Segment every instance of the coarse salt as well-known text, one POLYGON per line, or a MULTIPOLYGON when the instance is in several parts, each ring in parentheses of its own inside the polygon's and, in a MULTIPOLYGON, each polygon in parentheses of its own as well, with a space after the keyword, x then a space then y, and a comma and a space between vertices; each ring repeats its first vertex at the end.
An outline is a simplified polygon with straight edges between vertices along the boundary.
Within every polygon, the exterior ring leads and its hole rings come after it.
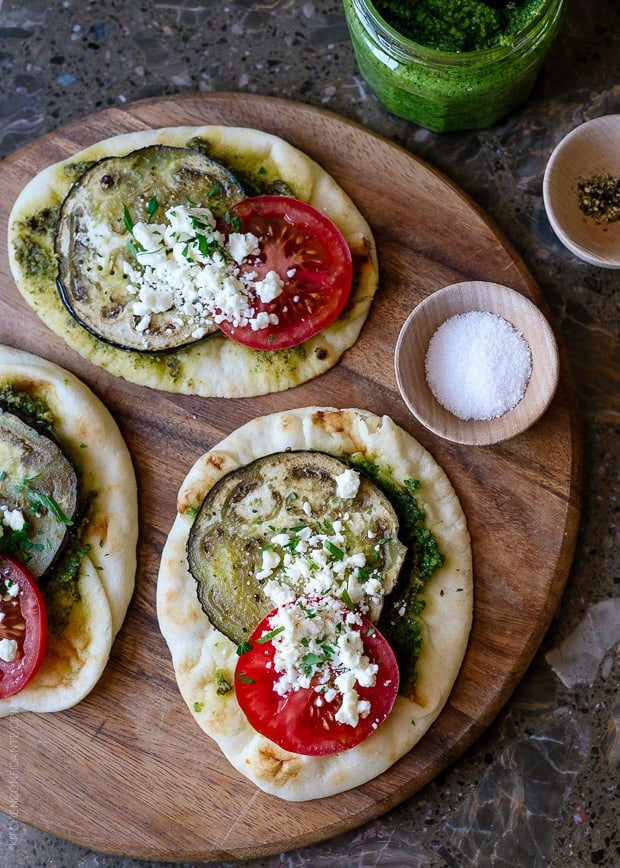
POLYGON ((499 417, 517 405, 524 396, 532 372, 532 359, 530 347, 521 333, 502 317, 486 311, 472 311, 451 317, 436 330, 429 343, 425 361, 425 371, 428 384, 436 399, 453 414, 462 419, 488 420, 499 417))

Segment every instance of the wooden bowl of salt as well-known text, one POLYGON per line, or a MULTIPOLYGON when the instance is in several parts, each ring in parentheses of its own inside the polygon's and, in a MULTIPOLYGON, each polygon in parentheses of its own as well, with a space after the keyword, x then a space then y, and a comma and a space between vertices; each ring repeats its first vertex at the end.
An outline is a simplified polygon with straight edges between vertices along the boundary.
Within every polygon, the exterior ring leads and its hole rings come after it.
POLYGON ((469 445, 488 445, 509 439, 525 431, 543 415, 553 398, 559 378, 559 355, 553 331, 540 309, 522 294, 500 284, 473 281, 457 283, 443 288, 430 295, 413 310, 402 327, 395 348, 395 372, 401 396, 412 414, 430 431, 448 440, 469 445))

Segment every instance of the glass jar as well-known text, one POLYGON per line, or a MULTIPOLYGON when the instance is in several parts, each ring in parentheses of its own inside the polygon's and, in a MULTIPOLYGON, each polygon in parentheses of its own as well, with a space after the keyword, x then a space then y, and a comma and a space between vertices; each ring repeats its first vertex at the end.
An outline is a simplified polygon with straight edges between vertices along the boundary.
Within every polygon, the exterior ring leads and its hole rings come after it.
POLYGON ((490 125, 528 98, 544 59, 560 27, 565 0, 545 0, 529 22, 514 38, 512 42, 478 50, 455 53, 426 47, 402 36, 381 17, 370 0, 344 0, 344 9, 357 63, 361 73, 380 100, 393 113, 433 131, 449 131, 482 128, 490 125))

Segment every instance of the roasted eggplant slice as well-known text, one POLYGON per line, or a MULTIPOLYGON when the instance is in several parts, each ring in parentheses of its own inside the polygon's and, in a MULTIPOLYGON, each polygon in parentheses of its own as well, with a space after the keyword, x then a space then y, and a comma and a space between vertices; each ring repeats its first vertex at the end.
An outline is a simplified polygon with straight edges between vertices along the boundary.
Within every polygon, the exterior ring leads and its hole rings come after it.
MULTIPOLYGON (((353 572, 358 576, 364 604, 373 620, 380 615, 382 595, 394 587, 404 559, 405 549, 398 539, 398 519, 390 502, 381 490, 363 474, 353 474, 360 483, 345 493, 341 484, 351 478, 351 468, 341 460, 323 453, 299 451, 279 453, 261 458, 223 477, 206 496, 191 528, 187 546, 189 569, 197 583, 198 597, 206 614, 215 627, 237 643, 242 642, 274 605, 265 592, 266 582, 272 580, 292 588, 296 595, 307 593, 309 569, 314 589, 326 578, 339 588, 353 572), (371 578, 382 583, 381 594, 370 593, 364 583, 371 578), (338 572, 353 554, 352 567, 339 578, 338 572), (265 568, 265 552, 274 569, 265 568)), ((346 600, 355 595, 348 584, 346 600)))
POLYGON ((136 296, 130 292, 125 263, 137 268, 130 227, 141 222, 156 223, 170 207, 181 205, 208 207, 216 217, 222 215, 232 206, 247 196, 244 189, 227 168, 197 150, 153 144, 120 157, 107 157, 88 168, 74 183, 61 206, 55 241, 55 250, 58 261, 58 288, 63 302, 77 322, 101 340, 126 349, 151 352, 167 351, 193 342, 197 339, 195 322, 175 308, 155 313, 150 319, 148 331, 136 327, 141 319, 132 312, 136 296))
MULTIPOLYGON (((7 549, 11 537, 20 536, 13 546, 18 546, 17 555, 26 565, 35 578, 42 577, 63 547, 69 525, 75 517, 78 509, 78 482, 76 470, 55 440, 39 427, 30 424, 19 414, 0 405, 0 531, 0 551, 7 549)), ((12 554, 16 548, 10 548, 12 554)))

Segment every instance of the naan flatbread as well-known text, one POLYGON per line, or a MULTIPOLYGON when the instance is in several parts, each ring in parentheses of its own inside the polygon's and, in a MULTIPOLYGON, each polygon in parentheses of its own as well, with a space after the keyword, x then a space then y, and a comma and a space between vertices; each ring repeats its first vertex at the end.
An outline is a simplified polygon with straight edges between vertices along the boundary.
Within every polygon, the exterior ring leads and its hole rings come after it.
POLYGON ((293 801, 323 798, 357 786, 384 772, 418 742, 442 710, 457 677, 466 649, 472 620, 473 592, 471 545, 465 517, 452 485, 442 469, 418 441, 386 416, 380 417, 363 410, 308 407, 260 417, 237 429, 195 463, 180 488, 177 505, 178 512, 163 551, 157 586, 157 608, 160 627, 170 650, 180 692, 198 725, 215 740, 232 765, 265 792, 293 801), (253 730, 239 707, 233 691, 219 694, 216 673, 222 672, 231 685, 237 659, 235 644, 212 626, 198 602, 195 581, 187 569, 186 546, 193 519, 207 492, 222 476, 262 456, 286 450, 313 450, 370 461, 389 471, 393 479, 402 484, 407 478, 421 481, 417 500, 426 512, 426 525, 435 535, 446 562, 426 584, 423 595, 426 604, 422 617, 424 634, 414 693, 408 696, 399 695, 390 716, 366 741, 340 754, 323 757, 309 757, 287 752, 253 730))
POLYGON ((87 695, 98 681, 107 663, 113 641, 123 622, 135 585, 138 514, 136 480, 128 449, 112 416, 90 389, 67 370, 34 355, 6 346, 0 346, 0 387, 10 383, 16 391, 25 391, 47 404, 54 417, 53 430, 63 449, 78 471, 82 496, 92 495, 92 506, 87 524, 80 535, 81 543, 90 548, 81 562, 78 583, 79 601, 73 606, 67 626, 59 635, 50 627, 46 656, 36 676, 16 695, 0 700, 0 717, 23 711, 52 712, 73 706, 87 695))
POLYGON ((48 326, 81 355, 113 374, 135 383, 177 393, 219 397, 246 397, 284 390, 314 378, 333 367, 345 351, 355 343, 368 314, 378 283, 376 247, 370 228, 348 195, 326 171, 309 157, 278 137, 257 130, 235 127, 211 126, 167 128, 130 133, 109 138, 41 171, 26 186, 15 203, 9 219, 9 261, 19 292, 48 326), (352 293, 343 314, 326 330, 293 349, 262 353, 236 344, 219 333, 187 347, 157 355, 125 350, 102 342, 76 323, 64 306, 56 287, 57 266, 54 251, 55 224, 60 206, 77 175, 93 162, 109 155, 121 156, 139 148, 160 143, 182 147, 199 138, 211 157, 222 162, 241 177, 250 176, 262 182, 284 182, 295 197, 309 203, 328 216, 342 232, 352 251, 355 271, 352 293))

